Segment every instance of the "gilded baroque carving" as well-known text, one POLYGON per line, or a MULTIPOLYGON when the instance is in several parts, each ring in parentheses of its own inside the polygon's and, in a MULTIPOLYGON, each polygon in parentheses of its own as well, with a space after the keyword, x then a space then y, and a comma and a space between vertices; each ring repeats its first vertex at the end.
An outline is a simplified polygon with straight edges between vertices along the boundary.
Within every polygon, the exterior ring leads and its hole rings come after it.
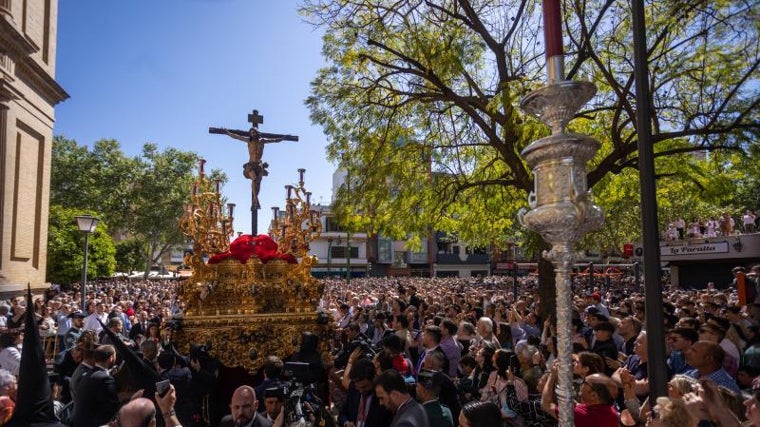
POLYGON ((234 235, 232 214, 234 206, 228 206, 226 213, 220 203, 219 184, 213 192, 213 185, 205 178, 202 160, 199 175, 194 185, 192 203, 188 205, 180 226, 181 230, 193 240, 193 253, 185 256, 184 263, 193 268, 192 276, 180 286, 179 295, 187 303, 181 329, 175 333, 174 339, 181 351, 188 351, 191 344, 211 343, 211 354, 219 359, 222 364, 229 367, 241 367, 254 374, 259 369, 267 355, 276 355, 284 358, 296 351, 301 333, 308 330, 321 336, 321 350, 326 360, 330 357, 329 345, 332 337, 331 325, 320 321, 316 308, 325 286, 311 275, 311 269, 317 262, 317 257, 308 254, 308 244, 322 229, 316 221, 320 218, 310 207, 308 195, 303 188, 303 171, 299 170, 301 179, 298 187, 292 187, 289 194, 295 189, 297 195, 306 194, 306 200, 289 200, 285 218, 277 218, 277 257, 263 261, 254 254, 244 260, 231 256, 209 263, 204 260, 229 252, 237 241, 230 245, 229 238, 234 235))

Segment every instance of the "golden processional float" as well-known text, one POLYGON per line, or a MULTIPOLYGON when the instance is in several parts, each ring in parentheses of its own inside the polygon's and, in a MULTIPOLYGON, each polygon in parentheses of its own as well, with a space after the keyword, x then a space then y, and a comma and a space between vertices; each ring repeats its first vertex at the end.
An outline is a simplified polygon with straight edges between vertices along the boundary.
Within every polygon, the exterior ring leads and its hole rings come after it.
POLYGON ((193 241, 193 252, 186 254, 184 263, 192 268, 192 276, 180 285, 178 293, 186 305, 182 327, 172 336, 179 350, 186 354, 192 344, 211 343, 210 353, 226 367, 241 367, 254 375, 261 366, 266 356, 273 355, 284 358, 297 351, 302 332, 309 330, 320 337, 320 350, 326 360, 329 356, 329 344, 332 332, 326 316, 316 311, 325 286, 311 275, 311 269, 317 262, 317 257, 309 254, 309 243, 321 234, 320 212, 311 209, 310 193, 304 187, 305 169, 299 169, 299 185, 286 185, 286 204, 283 211, 273 207, 274 216, 268 235, 240 235, 233 242, 233 204, 227 204, 226 212, 222 205, 219 181, 211 182, 204 174, 205 160, 200 160, 199 175, 193 185, 191 204, 187 205, 179 226, 181 231, 193 241))

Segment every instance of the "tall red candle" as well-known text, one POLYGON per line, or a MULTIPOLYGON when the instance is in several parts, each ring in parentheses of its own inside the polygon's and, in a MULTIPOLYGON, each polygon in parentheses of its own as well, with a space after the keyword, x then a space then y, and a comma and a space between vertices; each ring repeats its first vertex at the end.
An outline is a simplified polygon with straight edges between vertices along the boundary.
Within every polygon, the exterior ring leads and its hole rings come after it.
POLYGON ((547 58, 558 55, 563 55, 562 29, 561 12, 560 4, 559 0, 544 0, 542 4, 543 8, 544 30, 544 35, 547 58))

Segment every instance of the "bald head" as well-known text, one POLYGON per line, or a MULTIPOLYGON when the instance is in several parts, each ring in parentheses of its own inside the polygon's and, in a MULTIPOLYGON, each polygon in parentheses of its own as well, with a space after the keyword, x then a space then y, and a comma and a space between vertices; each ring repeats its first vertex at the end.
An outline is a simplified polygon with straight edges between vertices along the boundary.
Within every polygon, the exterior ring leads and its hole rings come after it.
POLYGON ((153 402, 145 398, 137 398, 124 405, 119 412, 119 422, 121 427, 127 427, 156 426, 155 414, 156 416, 156 410, 153 402))
POLYGON ((232 418, 236 426, 243 426, 248 424, 252 420, 255 415, 255 412, 258 408, 258 404, 255 392, 253 388, 249 386, 241 386, 235 390, 231 399, 230 407, 232 418))

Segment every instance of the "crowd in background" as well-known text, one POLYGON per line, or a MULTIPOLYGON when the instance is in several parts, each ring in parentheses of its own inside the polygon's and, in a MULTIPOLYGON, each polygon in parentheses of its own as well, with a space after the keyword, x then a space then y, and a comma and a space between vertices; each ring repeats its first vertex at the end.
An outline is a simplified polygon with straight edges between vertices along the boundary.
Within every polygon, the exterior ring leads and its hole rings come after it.
POLYGON ((728 212, 724 212, 717 216, 712 216, 708 218, 693 218, 689 221, 680 218, 670 220, 665 230, 662 231, 661 240, 668 241, 673 241, 696 238, 709 238, 723 236, 733 236, 741 233, 748 234, 757 232, 758 219, 757 215, 751 210, 747 210, 742 214, 738 215, 738 221, 728 212))
MULTIPOLYGON (((318 309, 331 315, 335 328, 332 358, 316 361, 326 374, 313 377, 330 393, 324 399, 340 427, 396 426, 405 416, 418 426, 554 426, 557 421, 557 356, 556 323, 553 316, 542 317, 537 276, 520 277, 516 287, 509 276, 480 278, 365 278, 346 281, 329 279, 318 309)), ((740 306, 735 282, 698 290, 684 290, 668 287, 663 291, 667 360, 652 363, 666 363, 669 375, 668 396, 649 401, 645 297, 628 276, 613 283, 591 284, 580 278, 574 283, 573 316, 573 368, 575 391, 574 413, 576 426, 659 425, 671 426, 760 425, 760 303, 750 301, 740 306)), ((55 286, 26 308, 23 298, 13 299, 0 304, 0 407, 15 400, 25 310, 33 309, 43 346, 56 370, 54 392, 61 413, 71 421, 93 409, 91 402, 76 404, 79 397, 98 401, 101 419, 74 424, 101 426, 113 418, 130 396, 111 396, 107 405, 101 402, 104 393, 91 393, 81 383, 83 367, 101 366, 115 377, 121 356, 112 352, 115 339, 135 351, 160 379, 170 379, 174 399, 169 406, 183 426, 207 425, 208 415, 201 406, 219 367, 203 363, 208 356, 178 354, 170 337, 183 318, 184 303, 177 297, 175 281, 133 281, 106 280, 88 283, 84 309, 77 289, 65 291, 55 286)), ((265 427, 276 422, 287 396, 266 390, 282 376, 282 360, 269 354, 263 373, 264 382, 235 392, 234 398, 253 398, 260 414, 244 414, 230 403, 231 421, 255 422, 265 427)), ((746 286, 758 287, 759 265, 746 272, 746 286)))

